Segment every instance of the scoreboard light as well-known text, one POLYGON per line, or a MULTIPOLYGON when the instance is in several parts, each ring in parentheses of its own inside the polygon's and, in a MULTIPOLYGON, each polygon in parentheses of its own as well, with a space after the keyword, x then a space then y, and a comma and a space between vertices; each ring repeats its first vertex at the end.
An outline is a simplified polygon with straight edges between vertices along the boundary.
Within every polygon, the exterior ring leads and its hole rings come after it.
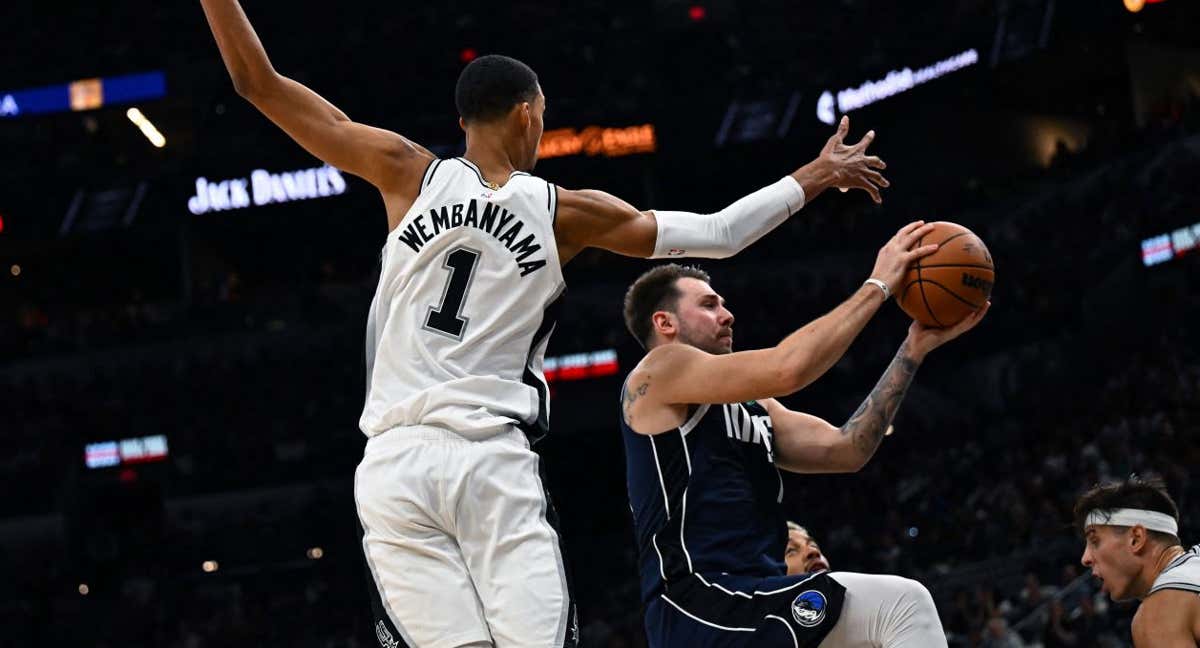
POLYGON ((104 441, 85 444, 85 466, 90 469, 99 469, 124 465, 164 461, 168 456, 168 444, 165 435, 153 435, 151 436, 104 441))
POLYGON ((108 105, 123 104, 166 97, 165 74, 159 70, 147 73, 78 80, 54 85, 0 92, 0 118, 10 118, 28 115, 91 110, 108 105))
POLYGON ((579 130, 572 128, 557 129, 544 132, 538 151, 539 158, 544 159, 576 155, 615 157, 643 153, 651 153, 656 151, 656 138, 653 124, 644 124, 635 126, 612 128, 589 126, 579 130))
POLYGON ((545 358, 543 366, 544 374, 548 382, 569 381, 600 377, 615 374, 619 370, 617 353, 613 348, 585 353, 579 353, 556 357, 545 358))
POLYGON ((1200 246, 1200 223, 1196 223, 1190 226, 1179 228, 1169 233, 1165 233, 1144 239, 1141 243, 1141 251, 1143 264, 1147 267, 1163 263, 1193 251, 1200 246))

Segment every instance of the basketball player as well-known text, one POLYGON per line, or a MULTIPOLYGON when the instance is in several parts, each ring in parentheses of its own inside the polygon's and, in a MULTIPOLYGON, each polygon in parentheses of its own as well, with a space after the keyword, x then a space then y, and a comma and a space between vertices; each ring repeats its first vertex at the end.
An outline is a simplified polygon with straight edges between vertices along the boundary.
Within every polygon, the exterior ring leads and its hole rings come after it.
POLYGON ((786 524, 788 531, 787 544, 785 549, 784 558, 787 576, 827 571, 831 569, 829 561, 822 552, 817 542, 812 537, 806 528, 789 520, 786 524))
POLYGON ((577 628, 551 508, 541 486, 538 458, 529 445, 547 431, 549 411, 541 363, 564 284, 561 266, 589 246, 640 257, 684 256, 725 257, 742 250, 831 186, 862 189, 878 202, 884 163, 866 152, 874 133, 851 146, 842 143, 849 126, 845 119, 815 161, 713 214, 641 210, 600 191, 570 191, 532 176, 547 103, 532 69, 502 55, 481 57, 463 69, 454 94, 468 146, 464 157, 439 160, 426 149, 397 133, 356 123, 311 90, 277 73, 236 0, 201 0, 204 10, 236 90, 315 157, 373 183, 382 194, 389 232, 381 253, 382 271, 367 324, 368 393, 359 425, 369 439, 356 475, 356 504, 364 532, 363 548, 377 592, 375 631, 381 645, 444 648, 485 645, 543 648, 575 643, 577 628))
POLYGON ((1079 498, 1074 509, 1076 525, 1082 530, 1086 542, 1081 561, 1115 601, 1142 600, 1132 623, 1132 634, 1136 648, 1196 648, 1200 643, 1200 544, 1185 551, 1179 537, 1179 513, 1162 480, 1133 477, 1123 481, 1098 485, 1079 498))
POLYGON ((648 353, 629 375, 622 396, 622 427, 627 459, 627 478, 639 549, 649 645, 658 648, 749 646, 933 648, 947 645, 932 597, 918 582, 893 576, 821 572, 787 576, 778 557, 784 553, 787 529, 781 510, 783 487, 778 469, 802 473, 855 472, 873 456, 919 365, 929 352, 978 324, 986 307, 950 329, 933 329, 914 323, 890 366, 854 415, 840 429, 815 416, 789 410, 774 399, 806 386, 833 365, 898 284, 911 261, 931 253, 937 246, 913 247, 930 228, 918 222, 904 227, 881 249, 872 275, 845 303, 796 331, 773 348, 732 353, 732 316, 702 270, 672 264, 651 269, 630 286, 625 299, 625 323, 648 353))

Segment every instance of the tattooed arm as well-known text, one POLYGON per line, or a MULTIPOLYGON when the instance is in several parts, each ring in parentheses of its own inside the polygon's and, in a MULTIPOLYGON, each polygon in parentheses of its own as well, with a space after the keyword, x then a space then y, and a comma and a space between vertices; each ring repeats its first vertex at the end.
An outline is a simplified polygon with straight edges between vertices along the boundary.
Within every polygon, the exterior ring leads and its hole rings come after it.
POLYGON ((804 473, 857 472, 868 462, 877 450, 900 405, 921 363, 929 352, 975 326, 987 311, 985 307, 954 327, 946 329, 931 329, 915 323, 890 364, 874 388, 847 422, 838 428, 818 417, 789 410, 775 400, 762 401, 771 416, 774 433, 776 464, 787 471, 804 473))
POLYGON ((921 362, 905 341, 874 388, 847 422, 838 428, 815 416, 789 410, 774 400, 763 402, 771 416, 775 437, 776 464, 781 468, 793 472, 809 473, 830 472, 856 472, 866 464, 878 448, 921 362))

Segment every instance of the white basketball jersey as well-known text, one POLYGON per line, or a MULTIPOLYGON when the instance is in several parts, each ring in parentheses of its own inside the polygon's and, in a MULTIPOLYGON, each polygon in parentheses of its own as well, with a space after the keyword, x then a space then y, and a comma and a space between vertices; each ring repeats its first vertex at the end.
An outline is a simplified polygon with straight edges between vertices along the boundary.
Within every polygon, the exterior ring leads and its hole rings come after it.
POLYGON ((489 186, 476 166, 462 158, 433 161, 425 172, 417 199, 382 249, 382 271, 367 321, 367 396, 359 428, 370 437, 397 426, 436 425, 470 438, 483 438, 516 425, 537 437, 548 429, 548 391, 541 365, 553 323, 553 312, 565 288, 553 230, 557 196, 554 184, 522 172, 514 172, 503 187, 489 186))
POLYGON ((1179 556, 1166 566, 1153 583, 1149 593, 1153 593, 1165 589, 1177 589, 1200 593, 1200 545, 1197 545, 1179 556))

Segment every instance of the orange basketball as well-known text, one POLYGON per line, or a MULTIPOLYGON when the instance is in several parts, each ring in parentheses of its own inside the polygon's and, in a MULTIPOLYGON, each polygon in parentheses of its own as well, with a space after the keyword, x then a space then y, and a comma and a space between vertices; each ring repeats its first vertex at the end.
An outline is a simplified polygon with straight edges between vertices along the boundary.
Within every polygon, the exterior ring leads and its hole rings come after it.
POLYGON ((934 230, 917 242, 917 246, 933 243, 939 244, 938 251, 917 261, 904 277, 896 297, 897 302, 903 311, 915 320, 932 327, 947 327, 952 326, 985 305, 990 296, 994 280, 994 267, 992 258, 985 244, 970 230, 958 224, 942 221, 933 223, 934 230))

